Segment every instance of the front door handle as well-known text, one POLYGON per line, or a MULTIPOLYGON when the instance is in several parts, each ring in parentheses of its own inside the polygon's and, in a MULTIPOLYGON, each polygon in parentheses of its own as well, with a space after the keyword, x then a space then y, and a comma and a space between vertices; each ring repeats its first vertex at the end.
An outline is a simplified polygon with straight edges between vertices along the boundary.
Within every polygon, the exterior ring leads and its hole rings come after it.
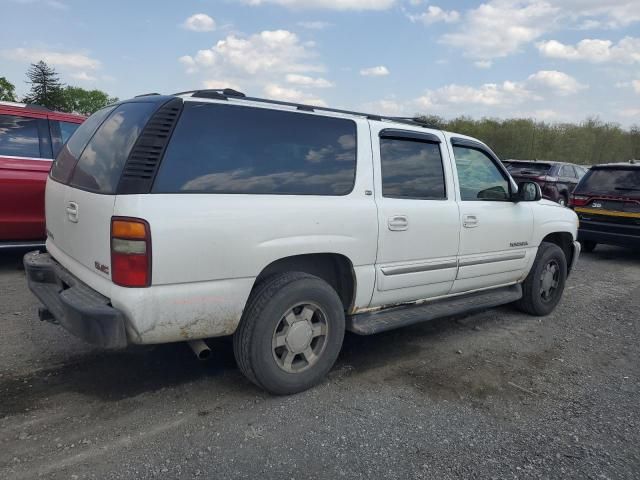
POLYGON ((480 224, 476 215, 465 215, 463 218, 463 226, 466 228, 474 228, 476 227, 480 224))
POLYGON ((408 217, 403 215, 395 215, 388 218, 388 226, 389 230, 394 231, 403 231, 408 229, 408 217))

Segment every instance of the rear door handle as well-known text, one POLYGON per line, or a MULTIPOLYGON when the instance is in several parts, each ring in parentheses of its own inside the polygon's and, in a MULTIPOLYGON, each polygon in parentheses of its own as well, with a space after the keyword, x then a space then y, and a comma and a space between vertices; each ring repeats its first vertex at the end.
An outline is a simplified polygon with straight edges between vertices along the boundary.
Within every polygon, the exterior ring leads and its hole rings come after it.
POLYGON ((66 208, 67 218, 68 216, 69 221, 76 223, 78 222, 78 204, 74 202, 69 202, 66 208))
POLYGON ((478 226, 479 222, 477 216, 473 215, 465 215, 463 218, 463 226, 466 228, 474 228, 478 226))
POLYGON ((396 215, 388 218, 388 226, 389 230, 394 231, 403 231, 408 229, 408 217, 403 215, 396 215))

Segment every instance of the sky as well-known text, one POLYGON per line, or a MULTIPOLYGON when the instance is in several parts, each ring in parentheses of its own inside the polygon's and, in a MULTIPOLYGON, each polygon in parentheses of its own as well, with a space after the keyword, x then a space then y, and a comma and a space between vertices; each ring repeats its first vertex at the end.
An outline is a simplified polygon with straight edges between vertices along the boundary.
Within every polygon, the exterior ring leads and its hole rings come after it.
POLYGON ((55 67, 64 83, 88 88, 98 88, 122 99, 149 92, 172 93, 184 90, 231 87, 250 95, 393 115, 435 114, 448 118, 464 115, 475 117, 525 117, 554 122, 577 122, 591 116, 627 126, 640 123, 640 0, 490 0, 482 1, 370 0, 192 0, 170 1, 0 0, 0 74, 16 85, 19 95, 27 92, 25 72, 30 63, 42 59, 55 67))

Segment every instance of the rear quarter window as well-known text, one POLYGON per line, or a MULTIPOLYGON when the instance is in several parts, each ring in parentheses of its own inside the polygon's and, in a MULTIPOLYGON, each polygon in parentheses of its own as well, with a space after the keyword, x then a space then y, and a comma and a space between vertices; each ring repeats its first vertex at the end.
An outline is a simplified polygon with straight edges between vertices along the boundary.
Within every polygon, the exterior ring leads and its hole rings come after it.
POLYGON ((307 195, 346 195, 353 189, 356 164, 356 125, 352 120, 259 108, 192 102, 186 102, 153 186, 154 193, 290 194, 307 195))
POLYGON ((98 193, 110 194, 115 193, 126 160, 134 144, 153 112, 158 106, 154 103, 127 103, 119 105, 100 126, 84 149, 73 172, 70 185, 98 193))

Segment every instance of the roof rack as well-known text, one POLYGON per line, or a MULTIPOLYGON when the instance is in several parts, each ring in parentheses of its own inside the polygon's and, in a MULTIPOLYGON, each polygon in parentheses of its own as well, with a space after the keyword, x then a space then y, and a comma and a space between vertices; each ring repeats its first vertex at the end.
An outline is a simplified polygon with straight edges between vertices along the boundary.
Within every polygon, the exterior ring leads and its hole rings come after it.
POLYGON ((372 120, 387 120, 414 126, 419 126, 427 128, 434 128, 417 117, 406 117, 390 116, 375 114, 311 105, 292 102, 268 99, 256 97, 250 97, 241 92, 227 88, 225 89, 210 89, 192 90, 177 93, 173 95, 184 95, 191 94, 191 98, 205 98, 226 100, 230 97, 258 103, 263 103, 294 107, 301 111, 313 112, 317 111, 359 116, 372 120))

